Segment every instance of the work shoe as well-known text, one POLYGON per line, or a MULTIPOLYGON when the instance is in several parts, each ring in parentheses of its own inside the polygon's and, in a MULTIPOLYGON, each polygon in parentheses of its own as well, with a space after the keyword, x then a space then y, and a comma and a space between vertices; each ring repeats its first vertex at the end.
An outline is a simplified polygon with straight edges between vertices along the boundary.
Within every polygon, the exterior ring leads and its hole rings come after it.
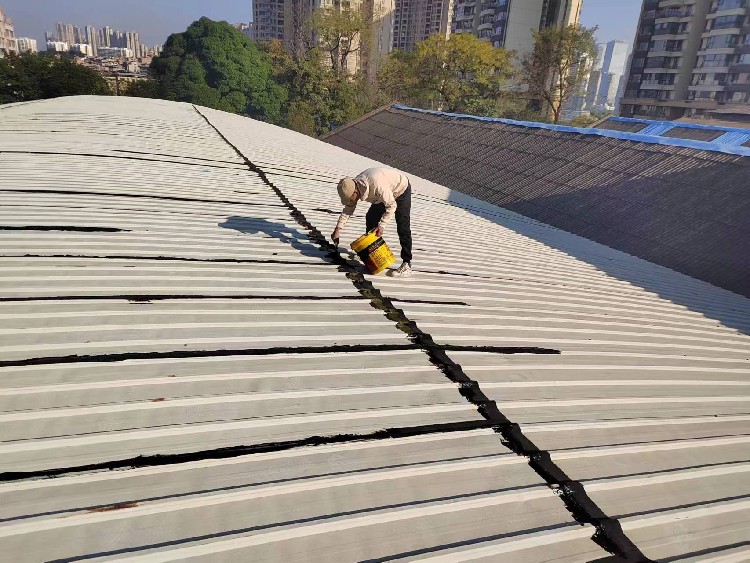
POLYGON ((389 271, 389 277, 408 277, 412 275, 412 268, 410 262, 403 262, 401 266, 398 269, 389 271))

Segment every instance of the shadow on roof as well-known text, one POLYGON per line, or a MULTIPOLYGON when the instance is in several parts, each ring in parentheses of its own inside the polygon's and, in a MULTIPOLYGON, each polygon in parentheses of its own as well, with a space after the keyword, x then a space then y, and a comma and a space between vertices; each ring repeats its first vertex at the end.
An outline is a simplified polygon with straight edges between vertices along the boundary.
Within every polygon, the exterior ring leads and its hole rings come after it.
MULTIPOLYGON (((558 230, 467 205, 467 197, 460 192, 451 190, 447 201, 483 218, 556 249, 593 266, 611 277, 619 279, 700 314, 745 334, 750 334, 750 314, 747 309, 747 301, 742 304, 743 298, 736 294, 726 293, 727 300, 721 304, 715 300, 722 290, 708 286, 703 282, 694 279, 692 284, 682 284, 678 278, 663 275, 655 264, 649 264, 644 268, 638 268, 605 252, 600 252, 592 242, 597 230, 606 230, 610 228, 614 236, 618 236, 617 223, 610 225, 598 218, 593 211, 589 228, 589 240, 577 237, 562 236, 558 230), (735 303, 746 307, 733 308, 735 303)), ((576 193, 565 196, 555 196, 526 200, 526 205, 544 207, 558 214, 560 209, 570 209, 587 199, 583 194, 576 193)), ((633 250, 644 253, 669 251, 669 247, 653 249, 648 247, 648 238, 622 236, 622 242, 637 245, 633 250)), ((705 235, 703 224, 688 232, 684 235, 698 240, 705 235)), ((621 213, 623 221, 637 220, 637 217, 628 216, 628 206, 623 203, 621 213)), ((651 225, 647 222, 639 223, 639 228, 656 230, 662 227, 658 224, 651 225)), ((683 258, 688 261, 696 258, 688 256, 683 258)))
POLYGON ((283 224, 269 221, 265 219, 237 216, 232 216, 227 218, 225 222, 219 224, 220 227, 237 231, 241 233, 254 235, 261 234, 267 237, 276 239, 291 246, 305 256, 316 257, 321 257, 321 252, 309 242, 307 235, 296 229, 283 224))

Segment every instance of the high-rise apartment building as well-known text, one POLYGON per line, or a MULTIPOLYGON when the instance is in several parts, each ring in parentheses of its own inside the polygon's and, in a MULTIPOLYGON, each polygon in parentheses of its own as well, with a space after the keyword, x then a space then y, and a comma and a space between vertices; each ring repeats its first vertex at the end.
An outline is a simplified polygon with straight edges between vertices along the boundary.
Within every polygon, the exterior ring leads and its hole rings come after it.
POLYGON ((70 50, 70 46, 67 42, 53 41, 47 41, 46 46, 46 50, 49 52, 56 52, 65 53, 70 50))
POLYGON ((59 21, 56 25, 56 38, 58 42, 64 42, 69 44, 73 44, 77 42, 74 27, 72 24, 66 24, 59 21))
POLYGON ((18 38, 17 42, 18 44, 18 49, 19 53, 37 53, 38 49, 37 40, 30 38, 18 38))
POLYGON ((356 37, 351 52, 347 58, 345 71, 352 73, 362 69, 369 74, 376 73, 380 63, 391 50, 393 22, 393 0, 256 0, 253 4, 252 38, 258 41, 277 39, 282 41, 290 52, 301 55, 314 41, 309 25, 309 20, 314 10, 323 8, 337 10, 354 10, 361 11, 367 21, 371 23, 368 38, 356 37))
POLYGON ((453 9, 452 31, 456 33, 472 33, 481 39, 491 41, 494 46, 516 51, 520 57, 533 51, 534 41, 531 30, 539 30, 558 25, 570 25, 579 23, 582 0, 457 0, 453 9))
MULTIPOLYGON (((285 0, 253 0, 253 21, 255 25, 255 38, 260 41, 275 39, 284 40, 285 23, 285 0)), ((298 2, 301 0, 287 0, 287 2, 298 2)))
POLYGON ((17 38, 16 40, 14 25, 12 19, 8 17, 0 9, 0 57, 4 56, 4 54, 17 53, 18 51, 17 38))
POLYGON ((624 41, 615 40, 607 43, 598 45, 598 56, 590 75, 586 95, 586 110, 610 110, 617 109, 621 92, 621 85, 626 72, 628 48, 629 44, 624 41))
POLYGON ((731 113, 733 107, 744 113, 750 108, 750 2, 746 0, 644 0, 628 77, 621 105, 621 115, 669 119, 684 117, 707 117, 715 113, 731 113))
POLYGON ((424 40, 431 35, 438 34, 448 37, 451 31, 451 20, 453 12, 454 0, 395 0, 393 19, 393 48, 404 51, 411 51, 417 42, 424 40))
POLYGON ((98 56, 98 47, 99 43, 98 32, 96 28, 92 26, 86 26, 85 31, 85 43, 89 44, 92 48, 93 56, 98 56))

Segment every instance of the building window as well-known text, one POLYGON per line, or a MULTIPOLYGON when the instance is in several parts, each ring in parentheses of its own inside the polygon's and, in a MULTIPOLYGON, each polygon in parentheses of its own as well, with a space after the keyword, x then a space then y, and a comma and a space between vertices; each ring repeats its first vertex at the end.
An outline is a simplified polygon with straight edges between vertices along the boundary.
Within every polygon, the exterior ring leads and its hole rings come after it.
POLYGON ((711 14, 717 11, 721 11, 740 8, 744 8, 746 4, 746 0, 716 0, 712 5, 710 10, 711 14))
POLYGON ((733 15, 729 16, 720 16, 712 20, 707 20, 706 25, 706 31, 710 31, 716 29, 741 28, 744 22, 744 16, 736 16, 733 15))
POLYGON ((702 39, 701 48, 702 49, 734 48, 739 42, 739 35, 721 35, 702 39))

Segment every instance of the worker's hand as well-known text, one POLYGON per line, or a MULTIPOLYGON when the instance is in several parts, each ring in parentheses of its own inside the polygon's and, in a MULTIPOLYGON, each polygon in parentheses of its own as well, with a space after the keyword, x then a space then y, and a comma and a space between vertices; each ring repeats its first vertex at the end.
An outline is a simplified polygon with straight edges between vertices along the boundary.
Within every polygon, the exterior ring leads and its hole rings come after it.
POLYGON ((336 228, 331 235, 331 238, 336 245, 338 246, 341 233, 340 229, 336 228))
POLYGON ((384 227, 381 225, 379 225, 379 226, 375 228, 373 232, 376 236, 380 237, 383 235, 384 231, 384 227))

